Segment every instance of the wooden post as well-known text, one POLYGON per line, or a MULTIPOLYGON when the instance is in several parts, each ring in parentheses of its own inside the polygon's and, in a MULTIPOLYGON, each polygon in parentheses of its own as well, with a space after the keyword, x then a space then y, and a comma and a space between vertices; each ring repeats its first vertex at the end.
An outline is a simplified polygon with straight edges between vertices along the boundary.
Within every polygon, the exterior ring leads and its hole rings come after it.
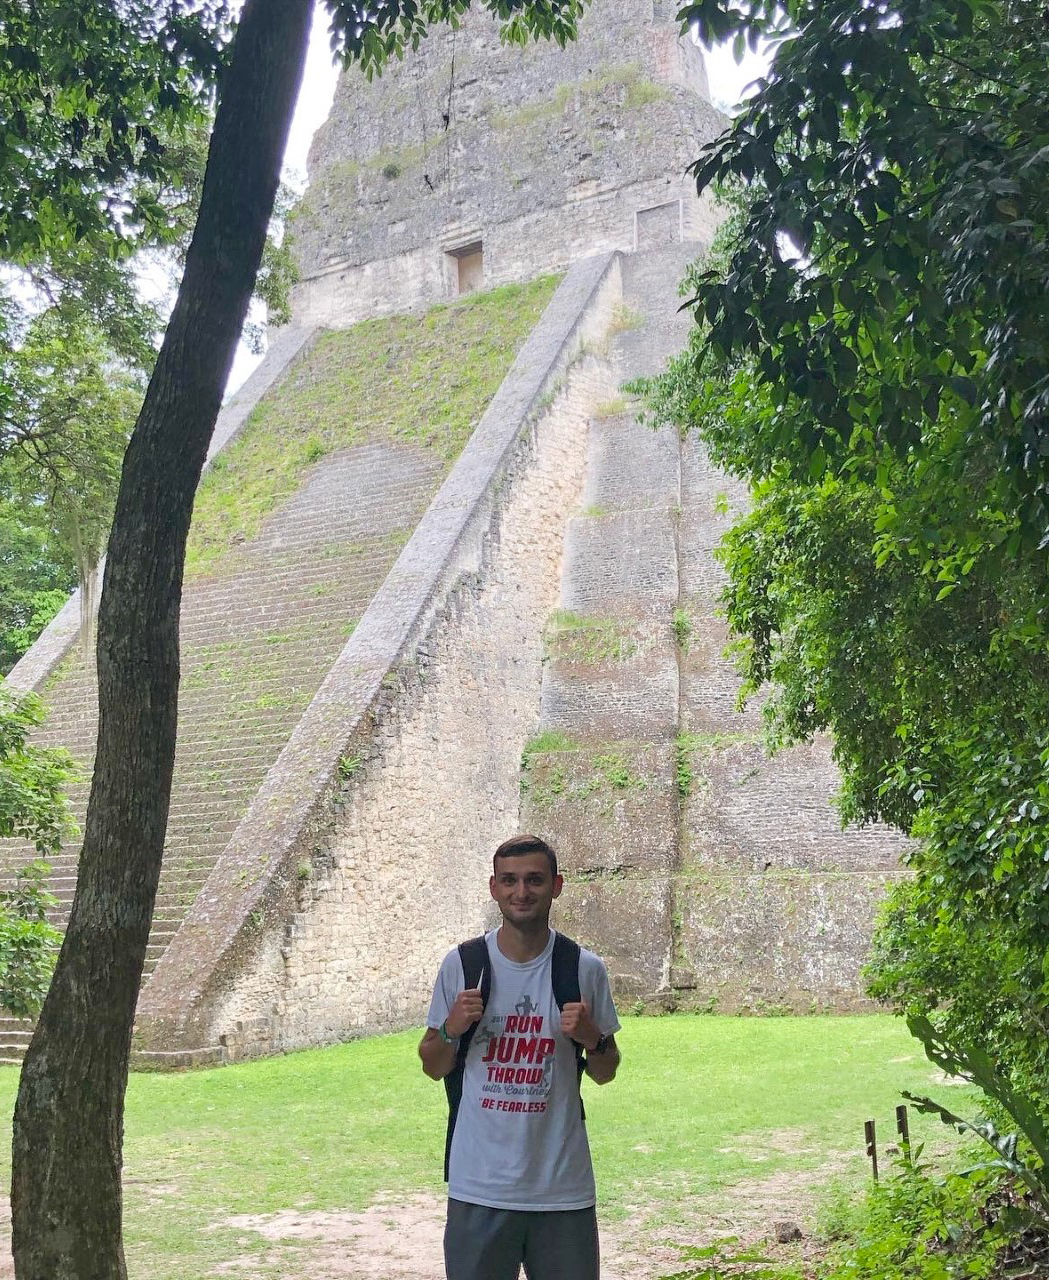
POLYGON ((896 1121, 900 1142, 901 1149, 908 1164, 911 1164, 911 1151, 909 1130, 908 1107, 902 1104, 896 1107, 896 1121))
POLYGON ((878 1167, 875 1126, 875 1121, 871 1119, 864 1123, 864 1133, 866 1145, 866 1154, 871 1160, 873 1180, 878 1182, 878 1167))

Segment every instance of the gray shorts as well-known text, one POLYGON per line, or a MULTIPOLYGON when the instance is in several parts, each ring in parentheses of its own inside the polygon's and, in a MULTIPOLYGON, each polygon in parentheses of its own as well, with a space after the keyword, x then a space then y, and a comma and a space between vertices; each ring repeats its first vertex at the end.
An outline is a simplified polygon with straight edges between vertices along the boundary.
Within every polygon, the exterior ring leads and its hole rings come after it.
POLYGON ((522 1263, 528 1280, 599 1280, 599 1248, 595 1209, 536 1212, 497 1209, 449 1199, 444 1245, 447 1280, 517 1280, 522 1263))

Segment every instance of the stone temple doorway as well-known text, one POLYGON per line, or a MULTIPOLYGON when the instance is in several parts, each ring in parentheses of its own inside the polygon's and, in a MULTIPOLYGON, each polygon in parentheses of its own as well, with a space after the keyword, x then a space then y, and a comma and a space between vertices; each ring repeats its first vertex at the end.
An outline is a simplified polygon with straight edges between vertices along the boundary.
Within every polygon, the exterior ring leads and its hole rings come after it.
POLYGON ((452 296, 459 296, 483 288, 484 280, 483 245, 479 239, 448 251, 447 256, 452 296))

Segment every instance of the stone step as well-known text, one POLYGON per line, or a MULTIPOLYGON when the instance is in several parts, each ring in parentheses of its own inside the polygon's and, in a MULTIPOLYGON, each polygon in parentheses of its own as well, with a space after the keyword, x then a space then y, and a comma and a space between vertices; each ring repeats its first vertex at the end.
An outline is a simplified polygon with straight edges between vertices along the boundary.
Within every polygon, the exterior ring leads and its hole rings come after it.
POLYGON ((677 508, 680 500, 679 448, 677 432, 670 428, 661 428, 657 431, 628 414, 620 414, 611 419, 594 421, 591 425, 582 502, 583 514, 600 514, 654 508, 669 511, 677 508))
POLYGON ((32 1028, 25 1031, 14 1031, 8 1032, 0 1031, 0 1061, 15 1048, 23 1049, 27 1046, 32 1033, 32 1028))
POLYGON ((671 512, 658 509, 611 514, 597 519, 575 518, 567 523, 561 604, 565 610, 585 615, 640 618, 647 615, 669 619, 678 603, 677 547, 674 516, 671 512))

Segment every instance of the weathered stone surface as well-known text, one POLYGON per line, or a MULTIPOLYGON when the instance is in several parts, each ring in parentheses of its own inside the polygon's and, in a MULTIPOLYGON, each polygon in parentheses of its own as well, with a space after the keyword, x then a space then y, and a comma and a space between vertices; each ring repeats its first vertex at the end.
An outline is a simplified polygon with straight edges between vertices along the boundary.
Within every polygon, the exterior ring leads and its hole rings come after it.
MULTIPOLYGON (((857 975, 883 881, 895 874, 899 841, 880 831, 840 834, 826 801, 836 782, 825 742, 767 762, 756 742, 757 710, 738 715, 718 608, 724 577, 711 552, 748 495, 711 465, 698 441, 638 425, 621 383, 658 372, 688 337, 676 283, 713 231, 716 216, 683 171, 723 122, 707 103, 698 49, 677 37, 674 0, 595 0, 577 45, 505 48, 475 7, 456 34, 440 35, 370 86, 350 72, 311 157, 312 186, 293 228, 305 274, 296 294, 297 327, 256 374, 257 385, 277 376, 314 324, 339 325, 576 263, 440 492, 421 455, 383 443, 329 457, 223 579, 186 595, 186 691, 208 690, 200 718, 184 704, 178 757, 204 779, 175 799, 151 959, 164 954, 140 1002, 138 1039, 153 1066, 235 1059, 419 1022, 443 951, 493 921, 487 883, 492 848, 517 827, 552 838, 568 877, 555 922, 606 957, 619 1000, 753 1009, 862 1006, 857 975), (531 750, 523 793, 518 762, 538 729, 546 748, 531 750), (258 714, 248 722, 232 714, 250 692, 258 714), (628 252, 579 262, 600 249, 628 252)), ((54 729, 90 749, 96 712, 92 679, 76 675, 54 729)), ((50 671, 69 639, 68 616, 25 670, 50 671)), ((55 861, 62 896, 72 893, 76 858, 55 861)), ((235 433, 243 405, 222 428, 235 433)))
MULTIPOLYGON (((746 489, 714 469, 699 443, 630 430, 616 448, 619 415, 592 432, 585 495, 598 509, 568 527, 561 607, 605 616, 633 635, 644 618, 666 638, 662 661, 678 668, 678 699, 647 677, 652 707, 620 706, 621 690, 605 664, 571 666, 553 653, 544 677, 540 729, 586 736, 586 753, 537 753, 529 758, 521 822, 553 840, 570 868, 593 878, 603 896, 612 877, 631 891, 648 867, 673 881, 669 945, 661 924, 649 941, 635 932, 640 970, 653 975, 661 958, 672 958, 665 984, 641 992, 660 1007, 731 1008, 865 1008, 858 976, 882 884, 897 874, 901 840, 883 829, 842 832, 830 800, 838 781, 826 741, 767 758, 760 744, 760 699, 742 714, 734 709, 740 681, 723 654, 727 630, 718 612, 725 576, 712 555, 724 532, 746 505, 746 489), (623 723, 661 729, 666 746, 644 748, 652 762, 644 790, 625 792, 618 811, 587 794, 594 756, 622 749, 623 723), (615 514, 600 514, 602 499, 615 514)), ((674 311, 675 283, 687 259, 678 248, 628 258, 623 273, 626 324, 615 336, 610 355, 620 377, 654 373, 684 341, 686 324, 674 311)), ((624 932, 599 896, 600 908, 579 917, 599 952, 624 946, 624 932)))
MULTIPOLYGON (((373 442, 335 453, 315 464, 303 477, 298 492, 270 516, 221 573, 189 580, 184 591, 181 630, 182 664, 179 731, 165 854, 146 962, 146 977, 176 934, 185 915, 292 732, 438 486, 443 468, 438 459, 419 446, 373 442)), ((83 766, 86 780, 71 795, 82 818, 97 726, 97 686, 93 667, 74 652, 63 675, 47 693, 49 715, 39 740, 68 747, 83 766)), ((70 844, 51 859, 51 886, 60 902, 58 921, 63 921, 75 888, 78 848, 70 844)), ((7 874, 33 854, 14 842, 0 843, 0 868, 7 874)))
POLYGON ((702 740, 689 751, 692 781, 683 812, 687 844, 683 856, 685 866, 762 872, 787 870, 840 871, 888 875, 895 873, 904 844, 902 838, 879 826, 843 830, 832 801, 839 782, 826 741, 784 750, 769 760, 760 743, 702 740))
POLYGON ((595 519, 577 518, 570 521, 565 538, 565 582, 562 594, 562 607, 583 614, 642 617, 648 614, 668 619, 678 600, 678 587, 674 521, 670 512, 645 508, 595 519))
POLYGON ((562 268, 582 256, 612 250, 650 249, 667 242, 709 240, 716 222, 709 197, 699 198, 685 171, 702 140, 715 136, 725 121, 710 105, 701 53, 690 40, 680 38, 673 16, 642 0, 596 0, 581 26, 580 38, 563 50, 543 41, 524 47, 503 45, 491 15, 472 9, 456 32, 438 31, 371 83, 354 68, 341 79, 330 118, 314 140, 309 162, 311 186, 293 224, 303 278, 296 291, 296 315, 324 325, 348 324, 368 314, 429 304, 480 281, 485 287, 562 268))
POLYGON ((570 878, 556 907, 554 926, 602 955, 612 982, 614 996, 622 1007, 632 1000, 650 996, 662 986, 669 960, 672 938, 671 892, 669 878, 660 875, 582 879, 570 878))
POLYGON ((762 697, 752 698, 743 711, 736 709, 741 680, 730 659, 724 655, 728 639, 728 628, 724 619, 702 613, 703 601, 686 600, 683 606, 689 631, 680 655, 681 709, 681 729, 688 734, 760 734, 762 697))
POLYGON ((531 755, 522 786, 521 827, 553 840, 564 871, 576 876, 608 876, 671 871, 677 862, 677 808, 674 787, 674 752, 669 745, 608 743, 569 751, 545 751, 531 755))
POLYGON ((720 611, 721 597, 726 581, 725 573, 713 554, 724 535, 735 521, 749 506, 746 488, 741 482, 716 469, 707 456, 704 448, 695 436, 689 436, 682 444, 681 540, 682 590, 699 614, 712 617, 720 611))
POLYGON ((846 1010, 870 1008, 862 993, 859 970, 865 955, 876 909, 885 892, 885 877, 880 874, 833 873, 809 874, 771 872, 746 876, 719 874, 680 876, 675 885, 675 910, 680 923, 679 952, 696 974, 695 1003, 727 1012, 846 1010))
POLYGON ((547 632, 548 657, 543 684, 540 711, 542 725, 584 739, 619 737, 631 741, 673 738, 678 724, 678 657, 673 632, 669 622, 602 619, 593 629, 578 626, 562 632, 547 632))
POLYGON ((669 428, 654 429, 637 421, 636 416, 620 411, 611 416, 596 418, 591 425, 583 502, 585 515, 599 516, 614 512, 652 507, 669 511, 677 507, 680 495, 678 438, 676 432, 669 428))

